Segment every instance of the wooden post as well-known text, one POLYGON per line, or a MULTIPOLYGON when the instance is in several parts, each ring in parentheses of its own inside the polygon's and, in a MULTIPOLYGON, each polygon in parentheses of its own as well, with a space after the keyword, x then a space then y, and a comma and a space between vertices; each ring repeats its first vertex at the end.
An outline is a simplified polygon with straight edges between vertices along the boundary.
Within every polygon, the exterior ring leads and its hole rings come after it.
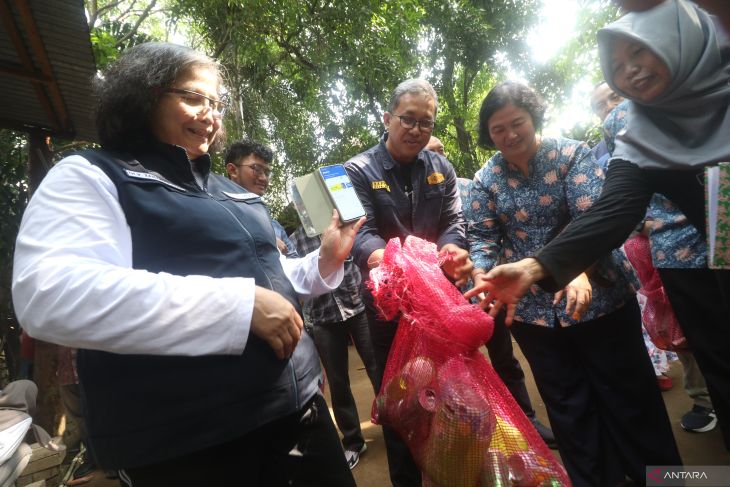
POLYGON ((45 133, 39 130, 33 130, 28 133, 28 142, 29 158, 28 163, 29 187, 31 195, 36 190, 40 183, 52 166, 52 158, 53 154, 50 148, 50 137, 45 133))
MULTIPOLYGON (((58 346, 36 340, 33 374, 33 379, 38 387, 37 409, 34 421, 53 436, 58 434, 58 429, 63 411, 63 407, 61 403, 56 373, 58 365, 58 346)), ((28 161, 29 189, 31 196, 52 166, 52 152, 50 148, 50 139, 47 134, 37 130, 29 132, 28 139, 29 157, 28 161)), ((53 312, 51 309, 46 312, 53 312)))

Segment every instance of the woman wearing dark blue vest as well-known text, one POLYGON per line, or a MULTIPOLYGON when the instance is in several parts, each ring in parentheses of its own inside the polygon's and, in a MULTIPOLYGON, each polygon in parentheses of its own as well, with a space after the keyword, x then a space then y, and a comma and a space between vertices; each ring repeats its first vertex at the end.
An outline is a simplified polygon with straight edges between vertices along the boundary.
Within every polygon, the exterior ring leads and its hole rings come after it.
POLYGON ((78 348, 78 368, 91 444, 103 468, 120 470, 120 479, 133 486, 185 485, 318 486, 355 486, 326 405, 317 387, 321 371, 313 341, 302 328, 298 299, 335 290, 343 276, 342 263, 362 222, 340 227, 336 218, 322 237, 322 248, 300 259, 283 259, 278 251, 269 213, 258 196, 211 172, 209 152, 222 140, 222 82, 217 62, 185 47, 151 42, 130 49, 95 83, 98 99, 97 122, 102 148, 66 157, 51 170, 34 195, 24 216, 15 254, 13 297, 18 318, 31 337, 78 348))

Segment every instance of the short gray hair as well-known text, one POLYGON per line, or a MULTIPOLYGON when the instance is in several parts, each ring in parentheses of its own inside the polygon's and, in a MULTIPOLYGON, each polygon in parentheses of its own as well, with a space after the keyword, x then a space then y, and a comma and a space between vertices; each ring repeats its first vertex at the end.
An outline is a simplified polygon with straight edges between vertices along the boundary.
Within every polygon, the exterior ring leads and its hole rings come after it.
POLYGON ((437 95, 433 87, 428 81, 421 79, 410 79, 400 83, 392 93, 387 111, 392 113, 399 104, 401 97, 406 94, 417 95, 425 95, 431 97, 434 101, 434 116, 437 112, 438 108, 438 102, 437 95))

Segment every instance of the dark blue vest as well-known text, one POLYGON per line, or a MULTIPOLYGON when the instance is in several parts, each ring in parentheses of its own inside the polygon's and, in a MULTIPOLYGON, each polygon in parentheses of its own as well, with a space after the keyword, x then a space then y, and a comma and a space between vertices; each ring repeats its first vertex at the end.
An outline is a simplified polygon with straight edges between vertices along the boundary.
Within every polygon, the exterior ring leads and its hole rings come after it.
MULTIPOLYGON (((85 401, 90 440, 103 468, 126 468, 155 463, 237 438, 273 420, 297 412, 317 391, 320 368, 315 348, 310 336, 304 333, 290 360, 278 360, 267 343, 250 333, 244 354, 193 357, 173 356, 124 355, 81 349, 78 355, 79 375, 85 401)), ((178 147, 161 145, 153 152, 130 155, 113 154, 102 151, 87 151, 80 154, 105 172, 117 188, 120 203, 131 231, 134 268, 177 275, 202 275, 214 277, 249 277, 255 279, 256 285, 277 291, 299 309, 296 294, 281 266, 269 213, 260 198, 221 176, 209 174, 206 189, 196 184, 186 152, 178 147)), ((144 314, 146 303, 128 303, 144 314)), ((206 157, 201 162, 209 168, 210 160, 206 157)))

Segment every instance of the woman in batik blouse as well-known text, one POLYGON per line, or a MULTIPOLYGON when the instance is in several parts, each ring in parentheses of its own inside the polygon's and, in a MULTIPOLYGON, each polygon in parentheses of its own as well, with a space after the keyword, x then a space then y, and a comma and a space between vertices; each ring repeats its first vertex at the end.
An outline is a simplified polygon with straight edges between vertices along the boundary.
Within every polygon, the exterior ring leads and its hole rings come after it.
MULTIPOLYGON (((517 304, 511 330, 529 363, 547 410, 564 464, 575 486, 617 485, 627 476, 639 482, 645 481, 645 465, 676 465, 681 463, 665 408, 642 337, 640 315, 624 259, 617 251, 597 262, 562 291, 554 295, 535 287, 517 304)), ((469 244, 474 267, 473 280, 479 286, 485 273, 497 264, 516 261, 534 254, 558 234, 573 219, 590 207, 600 194, 603 174, 585 143, 559 137, 543 137, 539 134, 546 107, 533 90, 519 83, 507 82, 496 86, 484 100, 480 111, 479 142, 482 147, 499 151, 476 173, 470 195, 469 244)))

